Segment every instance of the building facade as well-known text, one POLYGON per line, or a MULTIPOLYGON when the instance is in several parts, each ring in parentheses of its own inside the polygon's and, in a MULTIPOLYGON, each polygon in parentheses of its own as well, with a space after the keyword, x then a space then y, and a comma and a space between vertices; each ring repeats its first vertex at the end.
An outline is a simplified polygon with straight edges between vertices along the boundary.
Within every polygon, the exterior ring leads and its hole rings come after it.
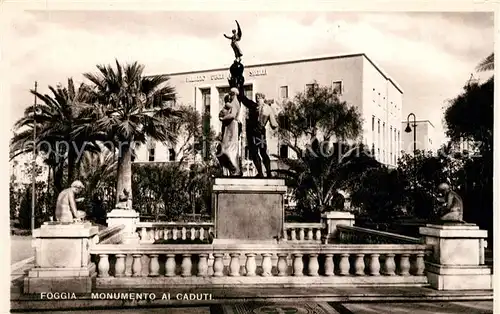
POLYGON ((434 135, 435 131, 434 125, 428 120, 419 120, 415 121, 410 120, 409 124, 412 132, 405 132, 408 122, 404 120, 401 124, 401 128, 403 131, 402 150, 406 153, 413 154, 414 146, 414 136, 416 136, 416 149, 426 151, 435 151, 435 143, 433 141, 435 137, 434 135), (414 134, 416 128, 416 134, 414 134))
MULTIPOLYGON (((401 150, 401 127, 403 99, 403 90, 386 74, 364 54, 353 54, 319 58, 245 66, 245 93, 251 99, 258 92, 265 94, 267 99, 273 99, 275 112, 280 112, 279 104, 287 99, 293 99, 297 93, 304 92, 315 85, 321 86, 332 86, 337 92, 341 100, 358 108, 363 120, 363 142, 371 148, 378 160, 385 164, 395 165, 401 150)), ((229 72, 228 68, 168 74, 172 85, 177 89, 177 104, 190 105, 201 113, 209 113, 211 126, 216 132, 220 131, 221 126, 217 116, 223 105, 223 97, 229 90, 228 80, 229 72)), ((136 162, 175 160, 174 148, 164 146, 157 143, 150 143, 136 152, 136 162)), ((290 150, 279 141, 268 128, 268 147, 270 154, 286 155, 290 150)), ((246 159, 246 167, 251 167, 251 163, 246 159)))

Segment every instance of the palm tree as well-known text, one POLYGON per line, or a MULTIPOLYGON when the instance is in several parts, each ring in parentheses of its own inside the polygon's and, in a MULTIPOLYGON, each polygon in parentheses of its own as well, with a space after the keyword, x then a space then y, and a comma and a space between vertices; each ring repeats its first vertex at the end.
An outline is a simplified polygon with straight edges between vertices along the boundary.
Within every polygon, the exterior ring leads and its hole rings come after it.
POLYGON ((480 62, 476 68, 477 71, 482 72, 487 71, 494 70, 494 53, 491 53, 490 55, 486 57, 483 61, 480 62))
POLYGON ((119 202, 119 195, 125 190, 132 194, 131 164, 135 143, 144 144, 148 138, 165 143, 175 143, 176 139, 175 131, 168 127, 167 118, 176 115, 176 111, 165 104, 165 102, 176 101, 175 88, 168 84, 169 77, 165 75, 143 76, 144 66, 137 63, 127 64, 123 66, 116 59, 116 70, 109 65, 97 65, 98 73, 85 73, 84 76, 93 83, 91 93, 93 102, 86 113, 93 112, 92 118, 80 127, 80 131, 93 129, 106 136, 108 141, 113 144, 114 148, 118 152, 117 181, 116 201, 119 202))
POLYGON ((62 187, 65 162, 67 162, 68 170, 67 181, 71 182, 74 178, 83 152, 88 151, 94 152, 99 151, 95 137, 91 134, 76 131, 82 116, 82 109, 87 96, 84 84, 76 90, 72 79, 69 78, 67 87, 57 86, 56 88, 49 86, 52 96, 30 90, 42 103, 36 106, 32 105, 25 110, 23 117, 16 122, 15 128, 17 132, 11 140, 10 154, 11 160, 19 155, 33 152, 33 137, 34 127, 36 123, 36 144, 38 152, 44 153, 46 164, 50 167, 54 183, 55 192, 61 191, 62 187))

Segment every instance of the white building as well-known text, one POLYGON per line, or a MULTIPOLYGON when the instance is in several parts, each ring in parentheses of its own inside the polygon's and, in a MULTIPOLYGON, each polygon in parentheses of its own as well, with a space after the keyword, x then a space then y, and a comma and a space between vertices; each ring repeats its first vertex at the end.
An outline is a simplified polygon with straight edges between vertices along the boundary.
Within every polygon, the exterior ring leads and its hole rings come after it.
POLYGON ((410 118, 409 124, 411 131, 409 132, 404 132, 408 125, 408 121, 403 121, 401 124, 401 129, 403 130, 402 143, 402 150, 406 153, 413 154, 414 146, 414 136, 416 136, 416 149, 426 151, 435 151, 435 143, 433 141, 435 137, 435 129, 433 124, 428 120, 420 120, 414 121, 410 118), (416 135, 414 133, 416 128, 416 135))
MULTIPOLYGON (((401 128, 403 97, 403 89, 372 61, 364 53, 317 58, 252 65, 245 66, 245 92, 250 99, 257 92, 264 93, 267 99, 273 99, 279 102, 288 98, 293 98, 296 94, 314 86, 314 81, 320 86, 332 86, 337 90, 342 100, 359 108, 363 121, 363 142, 370 147, 379 161, 389 165, 395 165, 400 155, 401 128)), ((216 69, 167 74, 171 77, 170 83, 175 87, 178 94, 177 103, 192 106, 201 113, 209 112, 211 125, 216 132, 220 131, 220 123, 217 117, 222 105, 224 94, 230 90, 227 79, 229 75, 228 67, 216 69)), ((156 143, 150 143, 137 150, 135 162, 163 162, 176 159, 173 149, 156 143)), ((270 154, 288 154, 289 149, 281 144, 275 136, 268 130, 268 147, 270 154)), ((247 160, 245 164, 251 167, 251 163, 247 160)))

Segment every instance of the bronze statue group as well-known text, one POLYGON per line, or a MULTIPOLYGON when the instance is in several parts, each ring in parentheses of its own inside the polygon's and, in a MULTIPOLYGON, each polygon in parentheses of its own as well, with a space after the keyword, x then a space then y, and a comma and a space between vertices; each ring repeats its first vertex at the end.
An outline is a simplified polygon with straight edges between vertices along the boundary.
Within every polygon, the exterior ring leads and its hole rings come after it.
POLYGON ((241 62, 242 53, 238 43, 242 35, 241 29, 239 24, 236 20, 237 30, 232 30, 233 36, 223 35, 231 41, 231 46, 234 52, 235 59, 229 70, 231 75, 229 79, 230 91, 224 98, 225 104, 219 114, 219 119, 223 125, 221 131, 222 139, 217 151, 217 157, 225 175, 230 176, 238 177, 243 175, 241 160, 240 144, 241 122, 240 118, 241 108, 241 104, 247 108, 248 114, 245 123, 245 132, 250 159, 252 160, 257 172, 257 177, 264 177, 262 166, 263 163, 266 173, 266 177, 272 177, 271 170, 270 160, 267 149, 266 128, 268 122, 273 130, 278 127, 275 115, 270 103, 265 103, 265 95, 261 93, 255 93, 256 102, 250 99, 244 94, 244 79, 243 75, 244 67, 241 62))

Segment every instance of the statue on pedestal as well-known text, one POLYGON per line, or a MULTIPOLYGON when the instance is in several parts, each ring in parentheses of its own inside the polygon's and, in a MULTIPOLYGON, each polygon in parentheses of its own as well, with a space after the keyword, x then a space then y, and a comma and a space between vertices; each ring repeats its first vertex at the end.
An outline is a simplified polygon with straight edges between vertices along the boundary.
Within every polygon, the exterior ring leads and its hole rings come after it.
POLYGON ((464 223, 463 218, 463 202, 461 198, 455 191, 451 190, 450 186, 446 183, 443 183, 438 186, 438 194, 437 198, 441 205, 441 214, 440 221, 447 223, 451 222, 454 223, 464 223))
POLYGON ((86 214, 84 211, 77 210, 76 203, 75 195, 79 194, 84 190, 84 186, 82 182, 77 180, 72 183, 70 187, 60 192, 58 196, 56 205, 55 216, 57 222, 65 223, 80 222, 85 218, 86 214))
POLYGON ((228 36, 224 33, 224 37, 231 40, 231 46, 234 52, 235 56, 235 61, 239 62, 241 61, 242 53, 238 43, 241 39, 242 34, 240 26, 238 22, 239 21, 235 21, 237 26, 237 30, 233 29, 232 32, 233 36, 228 36))
POLYGON ((242 87, 238 97, 241 103, 248 108, 248 116, 246 122, 246 134, 250 157, 254 164, 257 171, 257 177, 264 177, 262 169, 262 163, 263 161, 267 177, 272 177, 270 163, 270 159, 267 151, 266 128, 267 123, 269 122, 272 129, 276 129, 278 125, 275 115, 270 103, 266 103, 264 94, 260 93, 256 93, 256 103, 245 96, 242 87))
POLYGON ((238 89, 233 87, 230 91, 224 98, 225 105, 219 114, 219 119, 222 124, 222 128, 221 132, 222 136, 221 142, 218 148, 217 157, 223 169, 226 176, 241 176, 242 172, 239 163, 240 132, 240 128, 238 119, 241 107, 237 97, 239 93, 238 89))
POLYGON ((119 209, 130 209, 130 194, 128 190, 127 189, 123 189, 123 190, 118 197, 119 201, 116 205, 116 208, 119 209))

